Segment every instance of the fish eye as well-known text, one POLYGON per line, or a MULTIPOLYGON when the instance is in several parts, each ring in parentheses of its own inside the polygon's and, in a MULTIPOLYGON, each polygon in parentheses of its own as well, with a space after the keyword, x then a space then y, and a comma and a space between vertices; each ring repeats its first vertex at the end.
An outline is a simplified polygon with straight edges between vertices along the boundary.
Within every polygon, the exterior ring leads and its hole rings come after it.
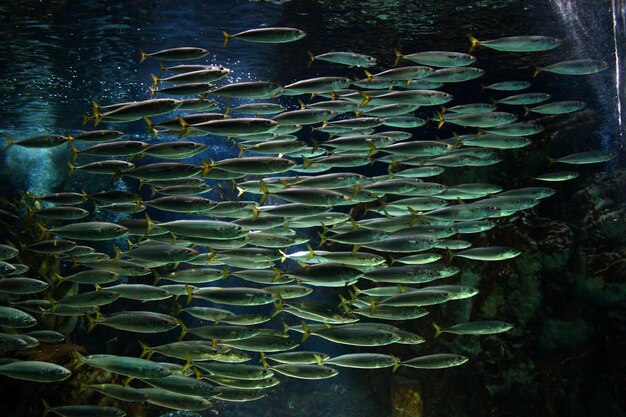
POLYGON ((268 121, 265 121, 265 125, 267 126, 271 126, 273 123, 274 122, 270 120, 266 120, 268 121))

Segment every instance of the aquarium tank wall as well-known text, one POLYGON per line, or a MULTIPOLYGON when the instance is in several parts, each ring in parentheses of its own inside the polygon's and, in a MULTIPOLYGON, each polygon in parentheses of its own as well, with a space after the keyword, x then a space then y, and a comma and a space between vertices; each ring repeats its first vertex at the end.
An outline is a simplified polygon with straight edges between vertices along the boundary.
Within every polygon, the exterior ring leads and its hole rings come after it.
POLYGON ((0 3, 0 131, 6 143, 0 154, 0 416, 130 416, 317 417, 624 416, 626 253, 626 174, 623 150, 626 4, 621 0, 340 1, 318 0, 7 1, 0 3))

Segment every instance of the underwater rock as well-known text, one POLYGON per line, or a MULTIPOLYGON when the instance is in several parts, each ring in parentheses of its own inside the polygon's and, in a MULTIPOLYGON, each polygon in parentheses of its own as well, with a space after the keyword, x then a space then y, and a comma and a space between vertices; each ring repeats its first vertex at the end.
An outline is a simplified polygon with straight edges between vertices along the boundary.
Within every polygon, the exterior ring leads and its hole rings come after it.
POLYGON ((573 223, 580 225, 584 232, 585 246, 611 247, 616 244, 624 244, 626 233, 626 201, 623 196, 623 191, 626 187, 626 170, 616 170, 611 172, 601 172, 591 176, 581 188, 574 195, 565 207, 567 207, 566 217, 573 223))
POLYGON ((405 417, 409 416, 414 417, 419 417, 423 416, 424 408, 422 397, 419 389, 419 385, 417 381, 406 380, 398 378, 394 378, 391 388, 392 416, 395 417, 405 417))

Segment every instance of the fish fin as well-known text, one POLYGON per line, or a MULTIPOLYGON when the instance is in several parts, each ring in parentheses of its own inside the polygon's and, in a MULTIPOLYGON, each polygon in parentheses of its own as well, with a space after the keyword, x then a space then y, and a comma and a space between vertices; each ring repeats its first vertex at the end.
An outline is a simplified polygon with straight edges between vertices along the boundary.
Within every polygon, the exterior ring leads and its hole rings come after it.
POLYGON ((433 322, 432 324, 435 330, 435 338, 438 338, 439 336, 442 332, 443 331, 441 327, 435 323, 433 322))
POLYGON ((308 63, 307 67, 310 67, 314 60, 315 60, 315 56, 311 51, 307 51, 308 59, 308 63))
POLYGON ((394 49, 394 53, 396 57, 394 64, 394 68, 395 67, 399 64, 399 62, 404 56, 398 49, 394 49))
POLYGON ((125 387, 128 387, 130 383, 136 377, 130 376, 129 376, 123 381, 122 385, 125 387))
POLYGON ((225 31, 223 31, 223 35, 225 39, 224 40, 223 47, 226 47, 229 42, 232 35, 229 34, 225 31))
POLYGON ((472 52, 480 43, 481 42, 472 35, 473 34, 468 34, 467 36, 469 39, 471 43, 471 45, 469 51, 470 52, 472 52))
POLYGON ((149 56, 149 54, 144 51, 140 49, 140 55, 141 53, 140 62, 138 63, 143 63, 149 56))

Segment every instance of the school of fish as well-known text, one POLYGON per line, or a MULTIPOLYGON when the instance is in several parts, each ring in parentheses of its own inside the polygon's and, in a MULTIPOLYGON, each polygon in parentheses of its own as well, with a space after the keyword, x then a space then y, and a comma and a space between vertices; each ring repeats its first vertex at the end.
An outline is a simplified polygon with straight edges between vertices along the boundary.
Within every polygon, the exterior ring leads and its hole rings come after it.
MULTIPOLYGON (((581 58, 540 67, 525 80, 494 80, 483 88, 500 98, 491 102, 456 103, 445 90, 448 83, 475 82, 486 70, 471 66, 478 60, 468 53, 446 51, 396 52, 396 66, 383 70, 375 57, 346 51, 309 52, 309 65, 350 66, 358 77, 317 77, 281 84, 270 81, 224 82, 232 71, 221 65, 195 64, 210 52, 200 47, 184 47, 141 53, 141 62, 157 64, 148 100, 101 105, 95 100, 84 122, 107 126, 70 135, 52 134, 8 140, 8 147, 46 148, 67 145, 70 174, 95 175, 113 179, 109 188, 91 193, 80 191, 26 197, 24 203, 41 231, 39 240, 23 247, 11 242, 0 245, 0 327, 1 376, 50 384, 70 379, 78 366, 98 368, 126 378, 125 383, 92 384, 84 387, 120 401, 147 402, 170 409, 196 411, 211 408, 211 401, 252 402, 291 378, 316 380, 335 377, 343 367, 366 369, 407 367, 434 370, 461 365, 471 358, 451 352, 434 352, 414 357, 396 357, 379 347, 394 344, 418 344, 444 333, 456 335, 487 335, 509 331, 514 324, 489 319, 442 326, 433 322, 434 335, 420 335, 402 328, 410 320, 425 320, 439 305, 473 297, 480 289, 453 284, 461 269, 453 264, 456 257, 487 263, 519 257, 525 247, 472 246, 472 236, 490 231, 516 212, 532 208, 556 192, 546 184, 576 179, 576 170, 548 170, 527 187, 507 190, 490 183, 439 184, 436 176, 460 168, 498 165, 504 152, 529 146, 543 127, 531 119, 536 115, 560 115, 583 110, 585 102, 553 100, 549 92, 530 92, 532 78, 547 72, 566 76, 592 74, 608 68, 604 62, 581 58), (46 343, 62 343, 69 335, 43 327, 42 317, 80 317, 89 330, 101 326, 137 334, 137 356, 76 353, 72 369, 53 363, 13 359, 12 353, 46 343), (48 276, 36 276, 37 266, 20 263, 23 252, 62 260, 64 269, 48 276), (310 338, 322 338, 355 351, 338 356, 300 348, 310 338), (240 150, 239 158, 212 159, 211 142, 223 137, 240 150), (444 140, 423 135, 420 126, 454 124, 462 133, 444 140), (146 140, 127 140, 124 124, 143 120, 147 123, 146 140), (152 347, 142 341, 142 334, 166 334, 169 342, 152 347), (155 307, 176 298, 177 310, 167 315, 155 307), (326 302, 312 301, 322 287, 326 302), (122 310, 122 302, 134 302, 135 310, 122 310), (121 220, 103 221, 114 212, 121 220), (380 171, 383 175, 369 176, 362 172, 380 171), (206 197, 219 190, 218 200, 206 197)), ((471 47, 518 53, 546 52, 561 45, 561 40, 545 36, 519 36, 480 41, 471 37, 471 47)), ((301 29, 269 27, 225 35, 224 47, 241 42, 276 44, 298 41, 306 35, 301 29)), ((46 411, 63 416, 124 416, 121 408, 91 404, 45 404, 46 411)), ((606 162, 616 154, 602 149, 568 155, 555 155, 550 164, 574 166, 606 162)))

